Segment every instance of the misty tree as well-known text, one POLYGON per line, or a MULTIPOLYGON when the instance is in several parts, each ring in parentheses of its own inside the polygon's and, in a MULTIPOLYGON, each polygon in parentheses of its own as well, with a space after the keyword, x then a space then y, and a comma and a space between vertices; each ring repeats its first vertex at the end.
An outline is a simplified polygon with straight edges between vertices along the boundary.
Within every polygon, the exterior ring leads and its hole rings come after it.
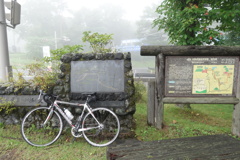
POLYGON ((83 32, 83 34, 84 35, 82 39, 83 42, 87 42, 90 43, 90 47, 92 48, 93 53, 107 53, 112 52, 112 49, 113 45, 112 47, 113 34, 99 34, 98 32, 92 33, 90 32, 92 31, 87 31, 83 32))
MULTIPOLYGON (((62 36, 65 35, 64 32, 66 28, 65 19, 63 15, 64 10, 66 10, 66 6, 64 2, 60 3, 59 0, 26 0, 22 7, 22 21, 18 28, 19 32, 19 34, 27 43, 27 51, 29 56, 42 58, 42 49, 41 47, 46 45, 51 46, 52 49, 55 48, 55 33, 57 34, 57 38, 62 36)), ((61 48, 62 45, 61 42, 64 42, 57 39, 58 40, 58 44, 61 48)))
POLYGON ((157 7, 157 4, 152 4, 154 5, 145 7, 144 12, 143 10, 143 15, 141 16, 139 21, 137 21, 137 35, 139 39, 141 39, 142 44, 161 45, 167 45, 168 43, 167 38, 167 34, 162 30, 158 30, 155 26, 155 29, 152 24, 153 20, 157 18, 158 14, 155 11, 157 7))
POLYGON ((68 32, 69 38, 74 41, 70 41, 76 43, 76 42, 80 43, 82 37, 81 37, 83 32, 88 31, 97 32, 101 34, 113 34, 113 38, 114 44, 118 44, 122 41, 121 40, 135 37, 135 29, 131 22, 123 18, 124 10, 120 7, 116 5, 108 4, 106 3, 94 9, 84 8, 82 8, 77 11, 72 13, 73 18, 69 20, 70 28, 68 32))
MULTIPOLYGON (((26 0, 22 6, 22 21, 18 28, 19 34, 21 38, 27 42, 27 51, 29 56, 42 58, 42 46, 48 45, 52 49, 60 48, 66 45, 85 45, 82 41, 83 32, 88 31, 96 32, 100 33, 113 34, 113 42, 115 45, 120 44, 121 40, 131 38, 135 38, 135 29, 131 22, 123 18, 124 10, 120 7, 116 5, 108 4, 104 4, 94 9, 86 8, 82 8, 77 11, 73 11, 69 9, 65 3, 68 0, 40 0, 26 0), (66 36, 69 39, 65 39, 66 36)), ((88 49, 85 46, 84 49, 88 49)))
MULTIPOLYGON (((228 29, 230 30, 226 36, 224 43, 224 44, 229 45, 240 45, 240 14, 238 14, 240 13, 236 14, 234 20, 235 24, 232 25, 232 29, 228 29)), ((240 4, 236 5, 233 7, 237 10, 240 10, 240 5, 238 5, 240 4)))
POLYGON ((236 25, 236 17, 239 17, 240 12, 239 7, 239 0, 228 0, 230 1, 222 0, 181 0, 177 1, 173 0, 164 0, 162 4, 158 7, 156 11, 159 15, 154 21, 154 25, 159 29, 164 29, 168 33, 169 37, 171 43, 178 45, 196 45, 209 44, 213 43, 216 45, 222 43, 221 38, 222 32, 226 32, 237 31, 239 34, 239 25, 236 25))

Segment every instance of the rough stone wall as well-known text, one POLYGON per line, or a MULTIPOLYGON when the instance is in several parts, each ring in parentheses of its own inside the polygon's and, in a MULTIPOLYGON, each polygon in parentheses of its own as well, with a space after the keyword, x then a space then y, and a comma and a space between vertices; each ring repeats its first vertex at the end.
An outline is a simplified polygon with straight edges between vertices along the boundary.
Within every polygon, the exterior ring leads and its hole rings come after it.
MULTIPOLYGON (((97 100, 95 104, 97 106, 100 101, 106 105, 109 101, 114 102, 108 104, 116 104, 112 106, 106 106, 115 112, 118 116, 120 120, 122 133, 127 135, 131 134, 131 131, 135 124, 134 122, 133 115, 135 112, 134 91, 135 93, 131 61, 131 57, 130 53, 117 53, 95 54, 79 54, 67 54, 63 56, 61 60, 60 71, 61 71, 56 82, 56 84, 50 92, 54 94, 59 95, 60 99, 66 101, 82 101, 86 100, 86 94, 82 93, 76 94, 72 94, 70 86, 71 68, 71 61, 80 61, 103 60, 124 60, 124 79, 125 85, 124 92, 117 93, 111 92, 113 93, 103 93, 97 92, 96 96, 97 100), (118 102, 124 102, 122 106, 117 106, 118 102)), ((11 115, 7 115, 0 111, 0 123, 11 124, 19 124, 24 115, 32 108, 23 106, 22 107, 18 107, 13 111, 11 115)), ((38 88, 33 88, 29 86, 21 89, 15 90, 14 86, 3 84, 0 87, 0 96, 3 95, 38 95, 38 88)), ((76 115, 80 113, 82 110, 76 107, 67 106, 72 113, 76 115)))
MULTIPOLYGON (((133 115, 135 112, 135 110, 134 91, 135 93, 131 61, 131 53, 118 53, 112 54, 114 53, 98 54, 80 54, 65 54, 61 59, 62 63, 60 67, 61 72, 58 77, 56 85, 53 89, 53 93, 59 95, 62 100, 69 101, 82 101, 86 100, 87 94, 82 93, 76 94, 72 94, 70 89, 71 65, 71 61, 80 61, 103 60, 124 60, 124 67, 125 89, 124 93, 105 93, 97 92, 96 94, 97 100, 96 105, 97 107, 98 101, 104 102, 113 101, 117 103, 120 101, 124 101, 124 106, 118 106, 120 107, 112 106, 106 106, 111 109, 119 116, 121 124, 122 131, 130 131, 134 126, 134 122, 133 115)), ((78 113, 79 109, 75 108, 69 108, 74 113, 78 113)))
MULTIPOLYGON (((0 84, 0 123, 2 123, 6 125, 13 125, 20 124, 22 120, 26 113, 32 109, 34 108, 29 106, 24 106, 20 107, 12 106, 7 107, 7 109, 4 107, 6 107, 5 103, 10 103, 15 104, 14 100, 11 98, 7 100, 6 99, 1 97, 2 96, 7 96, 9 95, 18 97, 18 95, 37 95, 39 94, 39 90, 37 87, 33 87, 27 86, 21 89, 14 87, 14 84, 10 83, 3 83, 5 84, 0 84)), ((33 105, 33 106, 37 107, 34 105, 33 105)))

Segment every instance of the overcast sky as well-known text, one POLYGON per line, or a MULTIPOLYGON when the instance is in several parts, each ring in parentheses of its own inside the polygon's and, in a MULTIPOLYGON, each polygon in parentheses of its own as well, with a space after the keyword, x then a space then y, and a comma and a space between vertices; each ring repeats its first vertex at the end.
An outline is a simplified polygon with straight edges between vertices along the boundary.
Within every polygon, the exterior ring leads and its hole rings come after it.
MULTIPOLYGON (((117 5, 122 8, 126 11, 126 15, 125 18, 131 20, 139 20, 139 18, 142 14, 143 11, 146 6, 150 6, 153 4, 159 4, 164 0, 59 0, 60 4, 62 1, 66 1, 68 4, 69 8, 73 10, 77 10, 84 6, 84 7, 91 8, 93 9, 98 7, 105 3, 107 3, 117 5)), ((25 2, 25 0, 17 0, 20 4, 25 2)))
POLYGON ((160 4, 162 0, 68 0, 69 7, 70 7, 75 10, 80 8, 83 6, 90 8, 95 8, 101 5, 101 4, 108 3, 117 5, 125 9, 127 15, 124 17, 131 20, 138 20, 142 13, 142 12, 146 6, 150 6, 153 4, 160 4))

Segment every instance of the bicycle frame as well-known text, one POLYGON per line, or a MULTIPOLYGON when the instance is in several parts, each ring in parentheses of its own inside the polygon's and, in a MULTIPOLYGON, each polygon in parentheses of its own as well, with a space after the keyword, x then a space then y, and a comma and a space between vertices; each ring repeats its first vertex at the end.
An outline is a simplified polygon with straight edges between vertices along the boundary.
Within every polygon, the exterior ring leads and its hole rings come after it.
POLYGON ((96 93, 87 95, 87 99, 84 103, 74 102, 69 102, 57 100, 58 96, 50 94, 46 94, 41 92, 40 90, 39 101, 44 100, 48 105, 48 107, 38 107, 33 109, 27 113, 24 117, 22 121, 21 127, 21 131, 23 139, 30 145, 39 147, 46 146, 53 144, 60 136, 63 130, 64 125, 63 120, 65 119, 69 125, 71 129, 71 133, 73 137, 78 138, 83 136, 88 143, 94 146, 101 147, 106 146, 114 142, 119 134, 120 130, 120 124, 119 120, 117 116, 114 112, 109 109, 105 108, 92 108, 89 103, 97 100, 96 93), (72 115, 69 119, 68 116, 63 109, 64 105, 71 106, 81 107, 82 112, 80 113, 72 120, 72 115), (43 95, 42 99, 40 99, 40 95, 43 95), (36 116, 38 118, 32 118, 36 116), (63 106, 60 105, 63 104, 63 106))
MULTIPOLYGON (((64 104, 76 106, 83 107, 83 110, 81 114, 78 118, 77 121, 81 121, 83 117, 84 111, 86 110, 91 114, 98 124, 100 127, 100 125, 99 121, 95 118, 94 114, 92 114, 91 108, 88 104, 86 100, 86 103, 82 104, 76 103, 72 103, 63 101, 55 100, 53 104, 50 104, 52 105, 48 108, 51 110, 45 122, 44 121, 44 125, 46 122, 47 124, 48 118, 49 120, 54 110, 54 109, 58 109, 57 110, 63 117, 73 129, 74 128, 76 127, 72 124, 72 122, 66 115, 63 111, 58 104, 64 104)), ((95 128, 99 128, 97 127, 93 127, 85 129, 84 128, 77 130, 80 132, 86 130, 92 129, 95 128)))

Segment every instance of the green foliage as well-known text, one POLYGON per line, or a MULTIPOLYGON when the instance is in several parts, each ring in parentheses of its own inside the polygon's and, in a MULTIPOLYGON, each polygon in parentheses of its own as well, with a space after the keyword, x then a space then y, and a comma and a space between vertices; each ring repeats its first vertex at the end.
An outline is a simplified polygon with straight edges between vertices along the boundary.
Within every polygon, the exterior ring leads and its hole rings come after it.
POLYGON ((146 96, 147 98, 147 93, 145 85, 140 81, 136 82, 134 82, 135 90, 135 96, 134 94, 135 103, 146 103, 147 101, 146 96))
POLYGON ((91 31, 86 31, 82 33, 84 34, 82 35, 84 35, 82 39, 83 42, 89 42, 92 49, 94 53, 104 53, 111 52, 112 50, 112 49, 108 47, 107 49, 108 44, 109 45, 111 46, 113 38, 113 34, 100 34, 96 32, 97 33, 91 33, 91 31))
POLYGON ((47 90, 54 86, 56 84, 57 76, 58 72, 59 74, 59 69, 55 68, 52 66, 47 66, 47 65, 44 61, 41 61, 26 65, 26 69, 28 69, 30 75, 33 75, 33 79, 32 79, 28 82, 32 84, 31 85, 39 87, 44 90, 46 91, 47 90))
POLYGON ((59 65, 55 64, 51 65, 47 63, 42 58, 42 60, 35 62, 30 63, 23 66, 22 69, 28 71, 28 75, 33 77, 33 78, 27 81, 24 78, 24 73, 16 69, 16 71, 14 74, 13 78, 11 78, 8 85, 13 87, 15 94, 19 90, 29 86, 34 87, 38 87, 44 90, 47 90, 55 85, 57 78, 57 74, 59 74, 59 65))
POLYGON ((0 128, 4 128, 5 127, 4 123, 1 123, 0 121, 0 128))
POLYGON ((53 50, 51 50, 51 57, 44 57, 44 61, 48 62, 59 61, 60 61, 61 57, 65 54, 70 53, 81 53, 79 52, 83 51, 83 46, 81 45, 75 45, 69 46, 71 45, 65 45, 65 46, 59 49, 53 50))
POLYGON ((164 29, 168 33, 171 43, 179 45, 196 45, 209 44, 213 43, 217 45, 222 43, 222 32, 231 31, 236 29, 234 19, 238 15, 239 17, 240 11, 235 8, 240 5, 238 1, 234 0, 230 1, 206 0, 184 0, 180 1, 170 0, 164 0, 162 4, 158 7, 156 11, 160 16, 154 20, 154 26, 156 26, 160 29, 164 29), (211 9, 206 8, 205 6, 207 3, 211 9))
POLYGON ((0 103, 1 101, 0 106, 0 113, 3 113, 8 114, 12 113, 12 111, 16 110, 16 107, 13 107, 15 102, 11 101, 6 101, 6 99, 0 97, 0 103))
POLYGON ((19 71, 16 69, 16 71, 14 75, 14 78, 12 78, 8 81, 11 82, 8 84, 14 86, 14 92, 17 92, 18 90, 23 88, 29 85, 23 77, 23 73, 19 71))

